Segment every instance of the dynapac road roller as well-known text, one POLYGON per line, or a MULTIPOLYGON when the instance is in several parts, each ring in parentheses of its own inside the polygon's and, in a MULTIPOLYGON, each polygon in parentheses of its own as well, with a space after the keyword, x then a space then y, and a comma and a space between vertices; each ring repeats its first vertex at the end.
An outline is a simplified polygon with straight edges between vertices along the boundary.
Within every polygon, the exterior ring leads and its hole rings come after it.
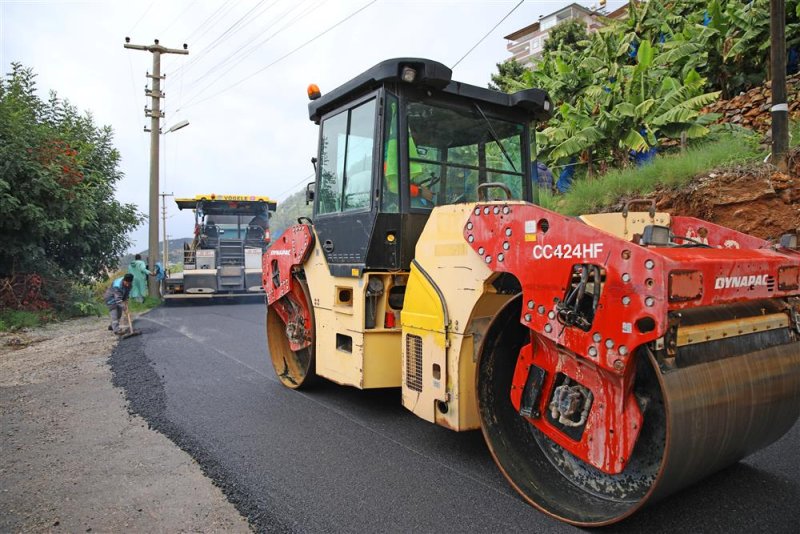
POLYGON ((263 255, 263 282, 267 295, 268 347, 277 376, 289 388, 300 388, 318 377, 361 389, 401 387, 403 405, 421 418, 456 431, 481 429, 498 467, 527 502, 557 518, 583 527, 609 524, 777 440, 796 422, 800 407, 800 255, 788 241, 776 244, 693 218, 657 212, 653 204, 629 205, 621 212, 569 218, 536 206, 531 174, 532 124, 547 117, 552 105, 544 92, 534 89, 505 94, 451 80, 449 68, 426 59, 394 59, 379 64, 324 96, 310 86, 309 118, 320 126, 316 181, 306 189, 315 215, 288 229, 263 255))

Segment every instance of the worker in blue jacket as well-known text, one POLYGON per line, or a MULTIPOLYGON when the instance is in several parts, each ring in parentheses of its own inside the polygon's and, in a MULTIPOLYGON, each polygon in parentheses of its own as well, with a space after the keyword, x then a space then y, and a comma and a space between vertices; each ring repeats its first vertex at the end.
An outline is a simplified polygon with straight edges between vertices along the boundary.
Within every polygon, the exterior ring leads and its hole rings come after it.
POLYGON ((115 279, 104 295, 104 301, 109 310, 111 320, 111 324, 109 327, 115 334, 122 335, 128 332, 127 328, 120 328, 119 324, 121 318, 127 307, 127 303, 133 282, 134 278, 134 274, 128 273, 122 277, 115 279))

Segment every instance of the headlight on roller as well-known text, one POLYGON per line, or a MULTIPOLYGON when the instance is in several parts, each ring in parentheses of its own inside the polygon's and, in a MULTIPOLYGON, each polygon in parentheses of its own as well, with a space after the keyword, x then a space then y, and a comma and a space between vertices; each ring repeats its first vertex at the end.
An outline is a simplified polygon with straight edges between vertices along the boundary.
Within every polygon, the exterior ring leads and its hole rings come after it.
POLYGON ((800 267, 796 266, 786 266, 778 268, 778 290, 785 291, 797 290, 800 286, 800 267))

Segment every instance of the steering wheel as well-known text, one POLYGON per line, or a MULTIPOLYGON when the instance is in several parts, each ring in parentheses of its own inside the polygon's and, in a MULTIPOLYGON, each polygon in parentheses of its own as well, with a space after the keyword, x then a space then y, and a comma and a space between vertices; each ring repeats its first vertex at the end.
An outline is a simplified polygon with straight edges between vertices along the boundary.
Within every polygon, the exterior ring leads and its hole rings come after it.
POLYGON ((422 180, 416 183, 416 185, 422 186, 430 189, 440 181, 442 177, 435 176, 432 172, 430 177, 422 180))

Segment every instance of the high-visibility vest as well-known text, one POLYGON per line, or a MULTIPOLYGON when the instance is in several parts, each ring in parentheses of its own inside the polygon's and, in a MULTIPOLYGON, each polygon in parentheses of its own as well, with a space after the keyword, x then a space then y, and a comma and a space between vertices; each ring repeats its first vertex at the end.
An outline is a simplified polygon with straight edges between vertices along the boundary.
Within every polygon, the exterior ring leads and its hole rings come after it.
MULTIPOLYGON (((384 158, 384 179, 388 190, 392 193, 398 194, 398 177, 399 169, 397 135, 397 104, 392 102, 391 109, 391 119, 389 131, 389 136, 386 144, 384 158)), ((415 161, 409 161, 412 180, 423 174, 422 164, 415 161)), ((418 158, 419 154, 409 129, 408 141, 410 158, 418 158)), ((412 196, 418 196, 418 187, 412 187, 412 196)))

